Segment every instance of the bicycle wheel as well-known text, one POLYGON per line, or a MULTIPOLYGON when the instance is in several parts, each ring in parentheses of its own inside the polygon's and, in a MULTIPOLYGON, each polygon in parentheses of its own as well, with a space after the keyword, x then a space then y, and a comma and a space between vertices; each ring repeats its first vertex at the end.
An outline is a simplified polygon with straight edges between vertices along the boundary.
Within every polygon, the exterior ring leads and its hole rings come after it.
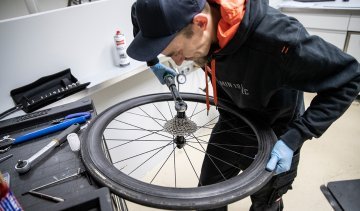
MULTIPOLYGON (((182 98, 189 105, 185 115, 198 126, 196 131, 183 137, 183 142, 179 143, 174 136, 164 131, 164 124, 174 117, 175 113, 173 98, 171 94, 164 93, 143 96, 124 101, 109 108, 96 117, 88 127, 81 146, 81 152, 84 163, 89 172, 97 182, 104 186, 109 187, 112 192, 128 200, 147 206, 166 209, 204 209, 223 206, 250 195, 259 189, 270 180, 272 173, 265 170, 265 166, 270 156, 270 151, 277 138, 270 128, 257 121, 251 121, 244 113, 240 113, 237 109, 225 103, 220 103, 219 108, 231 113, 233 117, 245 122, 251 130, 256 141, 253 147, 257 147, 257 153, 252 159, 250 166, 241 170, 237 176, 210 185, 198 187, 201 164, 204 157, 208 156, 212 160, 221 161, 221 157, 205 153, 212 128, 218 120, 218 111, 215 107, 210 109, 208 116, 206 111, 205 96, 196 94, 182 93, 182 98), (186 166, 191 170, 183 170, 186 166)), ((223 132, 236 132, 236 127, 233 131, 220 131, 223 132)), ((227 146, 216 145, 221 149, 227 146)), ((227 153, 234 153, 231 149, 227 153)), ((245 156, 241 154, 237 156, 245 156)))

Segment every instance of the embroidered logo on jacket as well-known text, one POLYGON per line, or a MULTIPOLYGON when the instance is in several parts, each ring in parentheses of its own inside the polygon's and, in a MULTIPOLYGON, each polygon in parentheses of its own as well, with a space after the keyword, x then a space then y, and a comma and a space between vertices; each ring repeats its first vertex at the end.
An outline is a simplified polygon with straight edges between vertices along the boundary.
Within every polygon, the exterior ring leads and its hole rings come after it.
POLYGON ((241 94, 246 95, 250 95, 249 91, 242 85, 244 84, 233 83, 226 81, 222 81, 218 80, 219 84, 224 87, 230 88, 237 89, 241 91, 241 94))

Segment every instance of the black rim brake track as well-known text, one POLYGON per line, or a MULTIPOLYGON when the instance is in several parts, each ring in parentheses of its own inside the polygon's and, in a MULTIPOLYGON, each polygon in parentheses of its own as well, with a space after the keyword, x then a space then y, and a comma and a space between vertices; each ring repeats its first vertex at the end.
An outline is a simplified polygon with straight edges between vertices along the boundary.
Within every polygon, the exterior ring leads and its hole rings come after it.
MULTIPOLYGON (((102 147, 101 139, 105 127, 118 115, 132 108, 145 104, 163 101, 173 101, 171 93, 162 93, 160 94, 146 95, 121 102, 107 109, 94 119, 88 127, 82 139, 81 152, 84 163, 88 171, 99 184, 108 187, 114 193, 133 202, 148 206, 165 209, 205 209, 223 206, 247 197, 258 190, 271 179, 272 173, 265 170, 265 166, 270 156, 270 151, 276 140, 276 137, 272 130, 264 125, 259 121, 249 121, 246 115, 235 112, 234 108, 226 104, 221 104, 220 108, 225 109, 242 119, 253 129, 256 134, 258 141, 258 153, 256 158, 246 170, 237 176, 222 182, 207 186, 190 188, 174 188, 158 186, 146 183, 135 179, 123 173, 114 167, 111 162, 107 159, 102 147)), ((181 94, 184 101, 205 102, 205 95, 186 93, 181 94)))

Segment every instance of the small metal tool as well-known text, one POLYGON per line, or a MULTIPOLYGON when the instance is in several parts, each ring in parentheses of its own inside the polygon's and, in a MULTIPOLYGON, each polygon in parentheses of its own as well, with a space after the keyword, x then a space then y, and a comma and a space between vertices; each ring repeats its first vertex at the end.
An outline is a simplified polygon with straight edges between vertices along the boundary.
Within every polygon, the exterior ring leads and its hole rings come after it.
POLYGON ((10 154, 4 157, 0 158, 0 163, 4 161, 13 156, 13 154, 10 154))
POLYGON ((19 160, 15 166, 16 171, 19 173, 24 173, 28 172, 31 168, 33 166, 39 161, 42 159, 57 146, 61 144, 66 140, 66 136, 71 133, 76 132, 80 129, 80 125, 78 124, 74 124, 69 127, 63 131, 47 145, 28 159, 26 160, 19 160))
POLYGON ((78 173, 73 174, 55 181, 48 183, 32 189, 27 192, 21 194, 24 195, 31 192, 32 191, 38 191, 38 190, 46 188, 52 186, 69 179, 72 178, 79 176, 80 176, 85 173, 85 170, 81 170, 80 167, 77 172, 78 173))
POLYGON ((50 195, 34 191, 30 190, 29 193, 32 195, 45 199, 56 202, 62 202, 65 200, 59 197, 50 196, 50 195))

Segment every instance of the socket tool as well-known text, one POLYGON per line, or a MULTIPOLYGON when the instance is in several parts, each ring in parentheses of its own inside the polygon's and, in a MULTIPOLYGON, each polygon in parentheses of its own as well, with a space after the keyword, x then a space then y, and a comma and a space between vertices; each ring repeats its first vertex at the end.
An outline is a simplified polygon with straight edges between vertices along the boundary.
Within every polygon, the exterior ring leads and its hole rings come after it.
POLYGON ((74 124, 78 123, 80 124, 85 122, 91 117, 91 113, 89 112, 79 112, 81 113, 76 113, 68 115, 60 120, 56 121, 60 123, 41 129, 13 138, 9 136, 4 136, 2 140, 0 140, 0 153, 6 152, 13 145, 22 143, 26 141, 56 132, 64 129, 74 124))
POLYGON ((48 144, 28 159, 26 160, 19 160, 15 166, 16 171, 19 173, 24 173, 28 172, 31 168, 33 166, 47 155, 56 147, 60 145, 65 141, 68 134, 73 133, 79 131, 80 127, 80 125, 78 124, 74 124, 69 127, 63 131, 57 136, 48 144))

